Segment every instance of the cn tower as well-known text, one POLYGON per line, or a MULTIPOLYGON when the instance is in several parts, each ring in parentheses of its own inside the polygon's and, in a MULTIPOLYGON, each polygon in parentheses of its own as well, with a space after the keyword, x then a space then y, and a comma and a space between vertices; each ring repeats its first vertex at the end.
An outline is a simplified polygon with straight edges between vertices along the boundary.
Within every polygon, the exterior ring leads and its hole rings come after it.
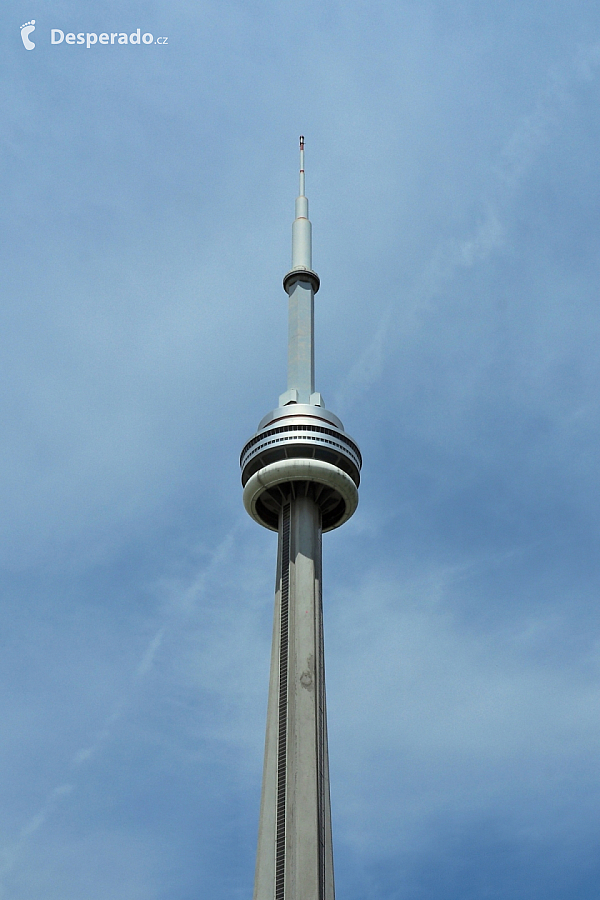
POLYGON ((312 241, 304 174, 304 139, 300 137, 300 184, 292 230, 292 266, 282 282, 289 299, 288 366, 287 391, 280 396, 278 407, 266 415, 240 455, 244 505, 250 516, 263 527, 279 533, 272 649, 254 900, 334 900, 334 886, 325 690, 321 583, 322 533, 336 529, 350 518, 357 507, 361 457, 357 444, 345 433, 341 420, 325 408, 321 394, 314 390, 314 297, 321 283, 312 266, 312 241))

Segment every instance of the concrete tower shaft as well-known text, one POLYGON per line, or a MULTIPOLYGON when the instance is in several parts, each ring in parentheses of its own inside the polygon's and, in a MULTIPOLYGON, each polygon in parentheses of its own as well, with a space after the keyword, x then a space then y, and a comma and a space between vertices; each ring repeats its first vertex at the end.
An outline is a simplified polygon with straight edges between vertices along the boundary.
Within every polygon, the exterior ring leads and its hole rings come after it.
POLYGON ((321 589, 321 533, 341 526, 356 510, 362 460, 359 449, 336 416, 325 408, 320 394, 314 391, 314 295, 319 288, 319 278, 312 268, 311 226, 305 192, 304 138, 300 138, 300 188, 292 231, 292 267, 282 282, 289 298, 288 389, 279 399, 279 406, 261 420, 257 433, 246 443, 240 458, 245 507, 255 521, 279 535, 270 682, 254 900, 334 900, 333 861, 330 812, 321 589))
POLYGON ((282 504, 279 528, 277 571, 270 682, 254 900, 334 900, 333 864, 326 718, 321 589, 321 534, 319 509, 310 497, 294 497, 290 494, 282 504))

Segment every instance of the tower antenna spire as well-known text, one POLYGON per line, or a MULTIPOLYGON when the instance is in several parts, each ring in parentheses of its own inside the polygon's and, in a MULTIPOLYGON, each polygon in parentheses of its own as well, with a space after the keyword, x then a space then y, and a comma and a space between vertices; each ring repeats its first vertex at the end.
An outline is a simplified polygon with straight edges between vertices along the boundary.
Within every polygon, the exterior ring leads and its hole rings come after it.
POLYGON ((308 206, 308 200, 305 194, 304 142, 304 136, 300 136, 300 161, 299 184, 299 193, 295 203, 295 219, 292 229, 292 271, 299 269, 312 270, 312 227, 309 219, 308 206))
POLYGON ((300 137, 300 163, 299 186, 299 195, 304 197, 305 193, 305 180, 304 157, 304 137, 302 134, 300 137))
POLYGON ((280 397, 280 405, 295 402, 320 404, 314 385, 314 295, 319 288, 319 277, 312 269, 312 227, 309 219, 308 200, 305 194, 304 148, 304 136, 300 136, 300 157, 299 194, 295 201, 295 218, 292 225, 292 265, 283 282, 285 290, 289 296, 288 335, 288 391, 280 397))

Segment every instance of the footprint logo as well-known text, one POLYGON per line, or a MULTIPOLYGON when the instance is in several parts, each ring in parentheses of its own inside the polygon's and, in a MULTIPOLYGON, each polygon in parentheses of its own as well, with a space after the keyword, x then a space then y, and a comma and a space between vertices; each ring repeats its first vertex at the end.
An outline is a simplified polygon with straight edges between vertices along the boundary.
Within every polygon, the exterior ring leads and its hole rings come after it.
POLYGON ((23 42, 24 46, 27 50, 31 50, 35 48, 35 43, 29 39, 29 35, 35 30, 35 20, 30 21, 21 26, 21 35, 23 42))

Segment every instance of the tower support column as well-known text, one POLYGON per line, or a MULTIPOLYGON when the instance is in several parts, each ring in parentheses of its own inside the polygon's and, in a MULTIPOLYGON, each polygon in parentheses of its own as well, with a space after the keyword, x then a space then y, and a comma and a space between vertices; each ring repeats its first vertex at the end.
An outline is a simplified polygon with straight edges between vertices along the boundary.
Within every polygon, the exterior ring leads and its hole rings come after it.
POLYGON ((283 502, 280 513, 274 624, 267 729, 254 900, 334 900, 334 892, 325 696, 321 585, 321 512, 310 496, 294 497, 291 493, 283 502))

